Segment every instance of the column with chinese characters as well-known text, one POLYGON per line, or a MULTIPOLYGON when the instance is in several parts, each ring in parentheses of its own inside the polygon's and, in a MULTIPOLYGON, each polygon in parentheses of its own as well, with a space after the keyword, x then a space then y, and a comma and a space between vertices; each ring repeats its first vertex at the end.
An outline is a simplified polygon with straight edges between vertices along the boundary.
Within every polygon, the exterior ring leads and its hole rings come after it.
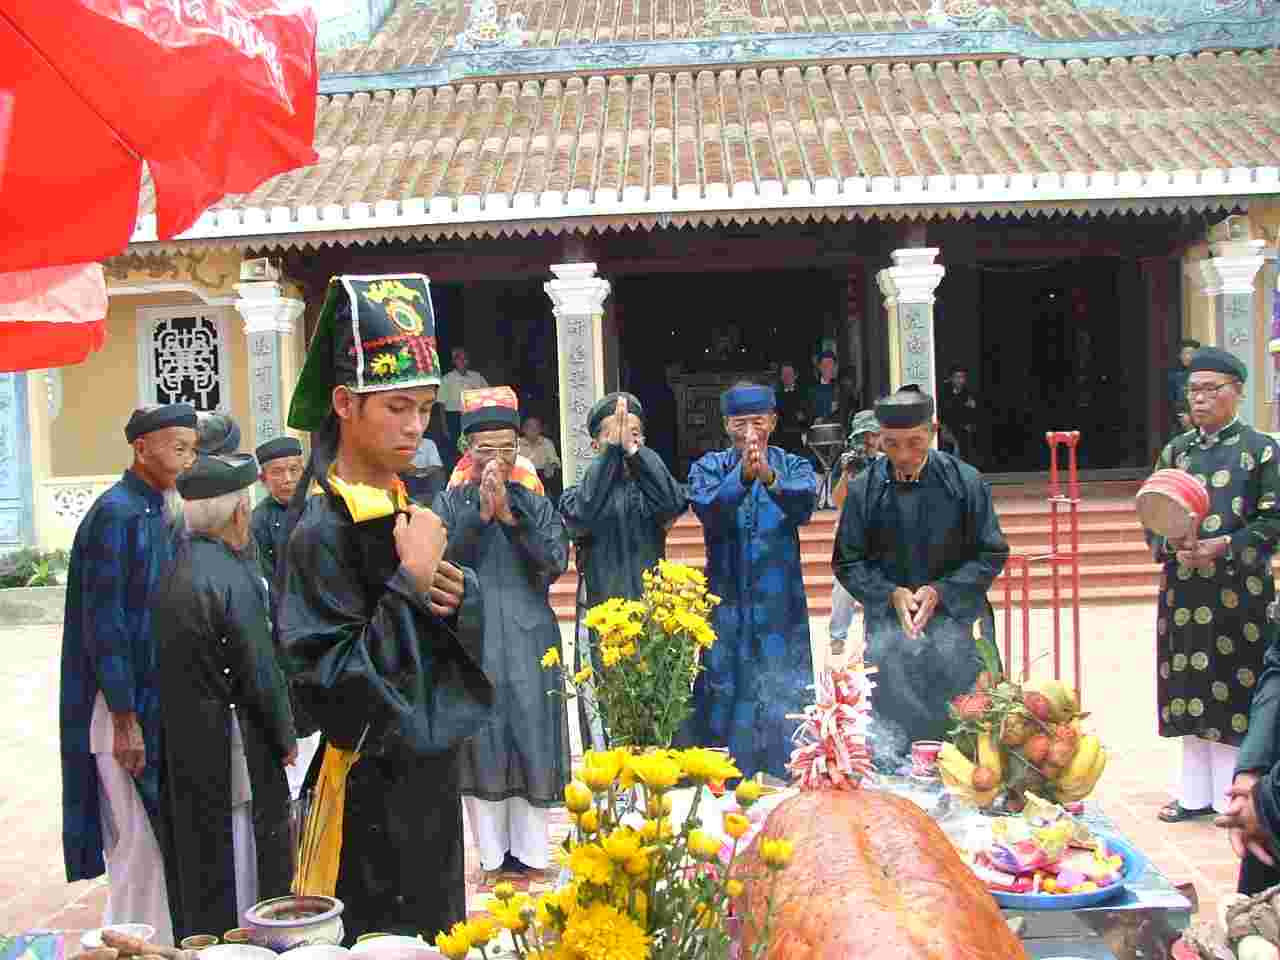
POLYGON ((877 279, 888 311, 891 390, 913 383, 934 397, 938 394, 934 352, 934 293, 945 273, 945 268, 933 262, 939 253, 939 248, 906 248, 891 253, 894 265, 878 272, 877 279))
POLYGON ((249 357, 248 364, 252 423, 247 426, 244 448, 251 450, 266 441, 283 434, 289 394, 292 384, 285 381, 288 354, 296 323, 304 308, 304 301, 285 296, 281 284, 269 281, 240 283, 235 286, 239 295, 235 305, 244 321, 249 357))
POLYGON ((569 263, 550 266, 556 278, 545 283, 544 288, 552 301, 556 321, 563 472, 565 487, 581 480, 593 456, 586 420, 592 405, 604 395, 604 366, 603 325, 604 303, 612 288, 608 281, 596 276, 596 263, 569 263))
POLYGON ((1266 423, 1266 418, 1259 419, 1255 403, 1260 395, 1256 383, 1267 383, 1263 371, 1259 370, 1254 350, 1261 336, 1255 329, 1257 308, 1255 280, 1264 263, 1263 250, 1265 242, 1261 240, 1233 239, 1209 244, 1214 256, 1201 262, 1201 276, 1203 291, 1213 304, 1213 332, 1215 345, 1232 353, 1244 363, 1250 374, 1239 409, 1239 418, 1248 423, 1266 423))

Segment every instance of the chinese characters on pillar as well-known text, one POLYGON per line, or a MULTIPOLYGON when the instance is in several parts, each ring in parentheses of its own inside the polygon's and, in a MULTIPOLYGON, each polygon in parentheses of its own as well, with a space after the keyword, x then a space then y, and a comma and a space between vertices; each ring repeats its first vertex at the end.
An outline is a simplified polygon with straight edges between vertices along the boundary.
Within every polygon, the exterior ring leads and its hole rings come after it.
POLYGON ((900 331, 902 384, 918 384, 924 391, 929 391, 932 383, 933 356, 929 326, 929 305, 921 303, 899 303, 898 308, 900 331))
POLYGON ((279 382, 279 334, 274 332, 262 332, 249 335, 251 409, 253 418, 254 444, 257 445, 281 435, 282 428, 277 399, 277 386, 279 382))
POLYGON ((573 482, 580 482, 593 456, 591 440, 587 426, 587 418, 597 391, 594 381, 593 343, 591 335, 592 319, 579 315, 563 317, 561 351, 566 363, 565 380, 568 390, 566 398, 569 432, 562 442, 565 447, 572 450, 575 462, 573 482))

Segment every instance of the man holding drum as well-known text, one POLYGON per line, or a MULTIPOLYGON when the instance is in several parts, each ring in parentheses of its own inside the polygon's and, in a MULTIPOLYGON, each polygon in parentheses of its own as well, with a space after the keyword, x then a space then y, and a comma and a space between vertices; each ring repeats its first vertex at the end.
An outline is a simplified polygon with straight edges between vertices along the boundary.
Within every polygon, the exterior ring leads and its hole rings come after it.
MULTIPOLYGON (((1156 469, 1176 468, 1192 475, 1207 489, 1210 505, 1197 530, 1179 542, 1150 536, 1156 559, 1164 565, 1157 623, 1159 735, 1183 738, 1183 762, 1179 796, 1159 811, 1160 820, 1172 823, 1226 811, 1233 776, 1254 750, 1248 712, 1270 632, 1265 610, 1275 595, 1270 563, 1280 532, 1280 451, 1273 440, 1238 420, 1237 412, 1247 371, 1241 360, 1217 347, 1197 349, 1189 363, 1186 395, 1194 428, 1171 441, 1160 454, 1156 469)), ((1270 730, 1257 733, 1271 739, 1270 730)))

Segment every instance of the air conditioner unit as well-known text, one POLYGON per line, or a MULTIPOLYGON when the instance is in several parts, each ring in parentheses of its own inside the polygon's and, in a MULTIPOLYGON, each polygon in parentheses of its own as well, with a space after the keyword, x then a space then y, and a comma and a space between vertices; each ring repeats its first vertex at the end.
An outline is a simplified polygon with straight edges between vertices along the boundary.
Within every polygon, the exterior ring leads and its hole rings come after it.
POLYGON ((240 280, 244 282, 265 281, 274 281, 279 279, 279 272, 269 259, 265 258, 246 259, 242 261, 240 269, 240 280))

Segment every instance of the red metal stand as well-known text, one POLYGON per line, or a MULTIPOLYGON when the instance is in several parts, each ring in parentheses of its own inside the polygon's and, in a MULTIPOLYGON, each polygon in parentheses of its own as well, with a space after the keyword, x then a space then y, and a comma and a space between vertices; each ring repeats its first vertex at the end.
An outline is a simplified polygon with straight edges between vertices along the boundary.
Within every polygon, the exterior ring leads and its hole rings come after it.
POLYGON ((1066 566, 1070 582, 1074 684, 1079 694, 1082 686, 1081 637, 1080 631, 1079 516, 1080 498, 1077 455, 1080 431, 1052 431, 1045 434, 1050 456, 1048 503, 1050 508, 1049 553, 1040 555, 1011 553, 1002 574, 1004 607, 1004 653, 1006 668, 1013 676, 1013 586, 1015 579, 1019 579, 1022 620, 1020 674, 1024 681, 1030 678, 1031 658, 1031 567, 1033 563, 1048 562, 1053 628, 1053 674, 1055 679, 1062 679, 1062 568, 1066 566), (1065 495, 1060 485, 1058 453, 1060 445, 1067 449, 1067 482, 1065 495), (1070 522, 1068 531, 1060 531, 1063 507, 1070 522), (1064 543, 1064 533, 1069 534, 1069 545, 1064 543))

